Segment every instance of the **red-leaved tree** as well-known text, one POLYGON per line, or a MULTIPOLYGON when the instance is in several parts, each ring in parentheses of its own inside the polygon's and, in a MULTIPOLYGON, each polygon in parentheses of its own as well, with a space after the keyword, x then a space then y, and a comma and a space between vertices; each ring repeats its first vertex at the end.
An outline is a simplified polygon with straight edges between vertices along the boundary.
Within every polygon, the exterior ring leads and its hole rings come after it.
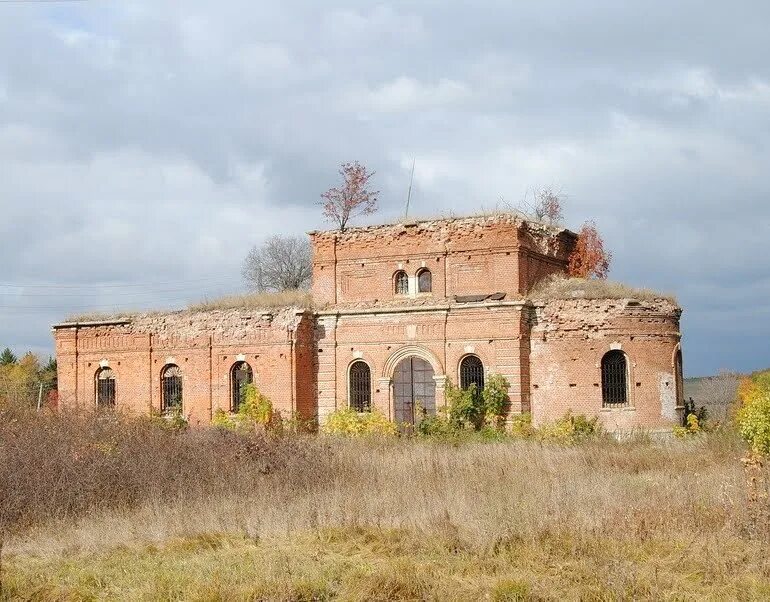
POLYGON ((336 224, 340 230, 344 231, 350 219, 358 216, 376 213, 379 191, 373 191, 369 189, 369 180, 374 176, 376 172, 368 172, 366 167, 356 161, 352 163, 343 163, 339 171, 343 179, 342 187, 334 187, 321 195, 323 208, 323 214, 326 219, 336 224))
POLYGON ((594 221, 588 221, 581 227, 576 245, 569 259, 568 273, 572 277, 586 278, 593 277, 603 279, 607 278, 612 257, 611 253, 604 248, 604 242, 597 230, 594 221))

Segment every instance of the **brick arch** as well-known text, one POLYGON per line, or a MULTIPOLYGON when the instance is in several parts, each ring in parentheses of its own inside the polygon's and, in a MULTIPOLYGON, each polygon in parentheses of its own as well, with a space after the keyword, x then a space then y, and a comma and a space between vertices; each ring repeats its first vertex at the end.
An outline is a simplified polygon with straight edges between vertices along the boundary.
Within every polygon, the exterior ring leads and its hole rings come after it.
POLYGON ((436 376, 442 376, 445 374, 442 364, 432 352, 422 347, 414 345, 409 345, 396 350, 388 359, 383 366, 382 378, 392 378, 397 365, 404 359, 413 356, 418 357, 428 362, 432 367, 436 376))

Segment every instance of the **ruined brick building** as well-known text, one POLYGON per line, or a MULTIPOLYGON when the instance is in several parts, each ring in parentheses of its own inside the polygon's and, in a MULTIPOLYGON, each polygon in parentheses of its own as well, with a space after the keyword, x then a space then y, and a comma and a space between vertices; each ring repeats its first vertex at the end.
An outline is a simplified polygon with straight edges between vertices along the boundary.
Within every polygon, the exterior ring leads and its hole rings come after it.
POLYGON ((481 386, 491 373, 503 374, 510 383, 510 413, 531 412, 536 424, 557 419, 569 411, 599 417, 607 429, 665 428, 679 420, 683 398, 679 319, 681 311, 671 299, 628 294, 620 298, 598 298, 573 287, 568 294, 556 295, 536 285, 548 276, 564 274, 577 237, 571 232, 504 214, 479 217, 442 219, 310 233, 313 252, 312 309, 301 307, 258 310, 236 308, 204 312, 183 311, 88 322, 70 322, 54 325, 61 404, 65 407, 106 405, 143 412, 179 407, 193 424, 209 422, 217 409, 234 410, 242 383, 253 381, 281 413, 322 422, 335 408, 377 409, 396 422, 411 423, 420 410, 434 412, 443 405, 447 380, 466 388, 473 382, 481 386))

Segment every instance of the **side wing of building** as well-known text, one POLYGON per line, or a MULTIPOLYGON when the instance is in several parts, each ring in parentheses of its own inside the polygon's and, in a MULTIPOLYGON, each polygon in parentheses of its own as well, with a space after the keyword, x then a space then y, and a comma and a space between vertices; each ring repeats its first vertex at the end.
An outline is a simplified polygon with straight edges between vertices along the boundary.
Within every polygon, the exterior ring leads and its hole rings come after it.
POLYGON ((274 312, 241 310, 147 314, 123 320, 88 323, 64 323, 54 327, 59 375, 59 397, 62 408, 94 408, 103 405, 139 413, 160 412, 178 408, 193 424, 208 424, 217 410, 230 411, 239 403, 242 385, 253 383, 273 401, 276 409, 286 417, 293 414, 307 420, 315 417, 315 369, 312 315, 304 310, 287 309, 274 312))

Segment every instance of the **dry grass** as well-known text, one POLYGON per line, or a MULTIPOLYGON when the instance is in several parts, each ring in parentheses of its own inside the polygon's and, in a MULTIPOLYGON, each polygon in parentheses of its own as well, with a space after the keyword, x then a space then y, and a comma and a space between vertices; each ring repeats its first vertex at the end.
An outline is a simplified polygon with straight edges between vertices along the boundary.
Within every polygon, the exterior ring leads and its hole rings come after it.
POLYGON ((300 290, 271 293, 255 293, 239 295, 234 295, 203 301, 189 306, 190 311, 206 311, 236 309, 272 309, 290 307, 294 307, 308 309, 312 308, 312 297, 308 291, 300 290))
MULTIPOLYGON (((309 291, 297 290, 269 293, 249 293, 232 295, 210 299, 205 299, 197 303, 193 303, 188 306, 188 311, 199 312, 234 309, 255 310, 269 310, 294 307, 308 309, 313 307, 312 297, 309 291)), ((86 312, 67 316, 64 323, 76 323, 123 320, 129 320, 141 314, 162 314, 163 310, 146 311, 136 310, 110 313, 106 312, 86 312)))
POLYGON ((107 321, 128 320, 143 312, 138 311, 126 311, 113 313, 107 312, 85 312, 77 314, 72 314, 67 316, 64 321, 66 323, 75 323, 94 322, 107 321))
POLYGON ((528 295, 531 299, 542 300, 569 299, 634 299, 642 301, 651 301, 662 300, 677 303, 676 298, 672 295, 644 288, 635 288, 622 283, 598 279, 567 278, 559 277, 549 277, 536 285, 528 295))
POLYGON ((102 510, 109 513, 139 507, 148 502, 159 503, 185 496, 191 499, 202 499, 209 495, 247 495, 264 476, 278 470, 290 475, 295 466, 305 475, 310 469, 322 473, 324 465, 316 462, 320 442, 314 439, 268 437, 259 433, 238 434, 212 429, 181 431, 174 429, 162 418, 133 418, 110 413, 95 414, 71 412, 60 414, 49 412, 38 414, 24 406, 12 406, 0 404, 0 539, 53 520, 70 520, 102 510))
MULTIPOLYGON (((371 440, 220 438, 221 433, 155 431, 150 441, 107 430, 112 447, 103 448, 104 434, 80 431, 92 456, 72 456, 84 446, 61 443, 61 460, 47 459, 53 450, 44 442, 42 453, 21 466, 18 454, 9 457, 7 430, 0 436, 0 459, 14 463, 0 473, 19 499, 51 515, 20 523, 6 546, 5 592, 9 599, 211 600, 410 599, 462 600, 499 599, 760 599, 770 596, 769 521, 749 511, 740 442, 727 435, 684 442, 604 441, 566 448, 527 442, 453 445, 411 440, 371 440), (92 478, 109 486, 89 489, 89 503, 72 505, 68 502, 92 478), (52 479, 53 468, 73 463, 61 480, 52 479), (23 484, 41 478, 40 485, 23 484)), ((25 429, 24 435, 47 441, 57 438, 25 429)), ((67 425, 43 421, 46 430, 55 432, 67 425)))

